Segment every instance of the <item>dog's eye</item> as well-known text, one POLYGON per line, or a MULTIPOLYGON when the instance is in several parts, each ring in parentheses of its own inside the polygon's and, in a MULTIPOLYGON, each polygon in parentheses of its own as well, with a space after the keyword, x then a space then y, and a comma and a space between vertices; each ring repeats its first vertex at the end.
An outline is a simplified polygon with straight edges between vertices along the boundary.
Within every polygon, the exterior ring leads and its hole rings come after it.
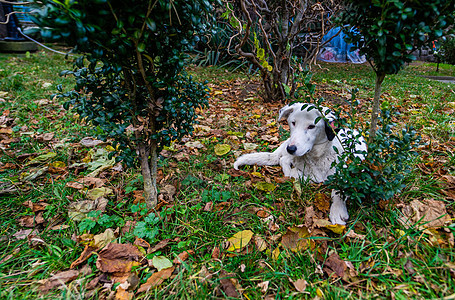
POLYGON ((315 127, 315 125, 310 125, 309 124, 308 129, 314 129, 315 127))
POLYGON ((296 122, 294 121, 290 123, 292 124, 290 125, 295 126, 296 124, 296 122))

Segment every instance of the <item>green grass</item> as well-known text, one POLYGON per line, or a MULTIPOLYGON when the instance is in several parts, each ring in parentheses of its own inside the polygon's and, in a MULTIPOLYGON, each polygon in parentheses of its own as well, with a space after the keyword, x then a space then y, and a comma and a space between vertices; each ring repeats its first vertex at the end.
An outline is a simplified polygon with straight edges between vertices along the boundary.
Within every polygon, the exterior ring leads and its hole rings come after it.
MULTIPOLYGON (((171 259, 183 251, 193 250, 195 254, 183 263, 175 277, 168 279, 157 289, 138 295, 137 299, 207 299, 223 297, 222 271, 235 278, 236 288, 244 299, 260 299, 268 295, 275 299, 296 299, 321 297, 325 299, 438 298, 454 295, 453 265, 455 253, 448 240, 455 230, 452 225, 436 232, 420 229, 416 225, 406 228, 398 221, 401 216, 400 206, 414 200, 433 199, 445 201, 448 211, 454 212, 453 204, 442 192, 443 185, 438 172, 455 174, 453 148, 447 139, 454 137, 453 129, 454 115, 448 113, 448 102, 455 102, 453 87, 419 77, 430 72, 434 65, 412 64, 397 75, 388 76, 384 84, 384 99, 399 108, 402 118, 396 122, 410 122, 424 134, 425 141, 432 144, 423 149, 412 174, 406 180, 406 189, 383 209, 376 207, 350 208, 351 219, 344 233, 337 234, 323 228, 314 231, 310 238, 312 246, 295 252, 283 248, 277 235, 286 233, 287 228, 305 223, 305 207, 315 206, 315 193, 331 194, 324 186, 303 183, 301 197, 297 195, 292 182, 275 183, 281 175, 265 168, 243 169, 250 173, 256 170, 277 186, 272 192, 259 191, 253 184, 262 179, 251 175, 235 177, 231 175, 234 151, 242 149, 242 138, 202 136, 194 136, 206 147, 191 153, 183 146, 176 146, 178 151, 161 159, 159 165, 164 177, 160 189, 169 184, 176 186, 178 192, 160 209, 159 234, 147 240, 152 246, 165 239, 171 239, 168 246, 147 256, 163 255, 171 259), (225 247, 227 239, 242 230, 250 230, 267 241, 268 248, 261 252, 251 246, 240 253, 228 253, 225 247), (323 269, 331 253, 338 253, 341 259, 352 263, 353 273, 346 279, 329 277, 323 269), (257 213, 258 209, 268 211, 279 226, 274 232, 257 213), (234 150, 223 156, 215 156, 214 144, 230 143, 234 150), (306 279, 307 285, 304 293, 297 292, 290 280, 306 279), (416 166, 434 161, 425 174, 416 166), (267 293, 263 294, 258 284, 269 280, 267 293), (359 239, 347 237, 350 230, 364 236, 359 239), (215 248, 220 248, 221 256, 213 259, 212 254, 215 248), (210 201, 216 209, 204 210, 210 201), (281 253, 276 257, 272 252, 278 248, 281 253), (179 158, 178 153, 183 150, 184 156, 179 158)), ((57 84, 63 84, 65 91, 74 86, 70 78, 60 78, 58 72, 72 65, 61 56, 39 52, 28 57, 0 54, 0 89, 3 100, 0 114, 9 109, 14 141, 1 151, 0 167, 8 163, 15 165, 0 172, 0 182, 18 184, 19 193, 0 195, 0 242, 0 260, 12 256, 0 265, 0 299, 38 299, 39 282, 60 271, 67 270, 84 249, 84 244, 75 240, 81 237, 80 223, 68 218, 68 205, 75 201, 87 199, 87 191, 66 187, 67 182, 88 174, 87 170, 69 166, 85 159, 90 149, 79 145, 80 138, 94 135, 94 130, 79 120, 73 113, 62 108, 62 99, 52 97, 57 84), (46 223, 32 227, 40 232, 35 238, 19 240, 12 236, 23 228, 18 222, 19 217, 35 214, 22 203, 29 201, 49 203, 43 214, 46 223), (64 173, 47 173, 30 182, 21 182, 24 173, 32 173, 37 166, 26 166, 28 152, 33 157, 50 151, 57 153, 52 162, 65 162, 64 173), (35 136, 48 132, 55 132, 55 143, 39 142, 35 136), (58 224, 70 226, 62 231, 51 228, 58 224)), ((212 90, 224 90, 223 94, 211 101, 212 106, 200 120, 203 125, 234 132, 261 131, 255 139, 262 151, 271 146, 259 137, 267 132, 267 123, 275 118, 276 107, 268 106, 255 99, 246 101, 229 96, 229 92, 242 91, 246 81, 256 79, 215 67, 205 68, 191 67, 191 73, 198 79, 210 81, 214 86, 212 90), (263 118, 251 120, 259 106, 263 106, 263 118), (220 109, 217 105, 232 109, 232 114, 220 109)), ((104 214, 114 221, 110 224, 98 221, 90 233, 98 234, 109 228, 115 230, 129 220, 144 221, 144 216, 137 212, 132 191, 142 189, 139 169, 129 169, 119 172, 108 171, 98 176, 106 179, 105 185, 116 192, 107 197, 109 201, 104 214)), ((359 88, 363 111, 361 118, 365 120, 375 78, 367 65, 321 64, 325 71, 315 69, 314 81, 320 94, 333 96, 339 100, 346 96, 351 88, 359 88)), ((92 272, 43 297, 47 299, 96 299, 107 295, 115 288, 87 290, 85 284, 100 274, 96 267, 96 254, 86 261, 92 272)), ((152 269, 144 264, 135 271, 143 283, 150 276, 152 269)), ((122 243, 132 243, 135 238, 131 233, 119 233, 115 241, 122 243)), ((441 73, 453 75, 454 67, 441 64, 441 73)), ((321 212, 321 217, 327 217, 327 212, 321 212)))

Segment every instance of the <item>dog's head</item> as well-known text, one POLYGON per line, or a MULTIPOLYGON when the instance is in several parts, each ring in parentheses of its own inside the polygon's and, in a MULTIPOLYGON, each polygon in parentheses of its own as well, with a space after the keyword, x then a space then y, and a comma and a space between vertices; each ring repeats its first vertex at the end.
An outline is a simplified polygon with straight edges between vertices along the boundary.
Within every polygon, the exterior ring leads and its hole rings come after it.
POLYGON ((324 117, 327 121, 322 119, 318 122, 315 121, 323 115, 316 109, 314 105, 303 103, 295 103, 291 105, 287 105, 280 110, 279 113, 278 121, 286 118, 290 127, 291 134, 287 148, 289 154, 297 156, 303 156, 312 150, 314 145, 320 144, 331 141, 335 138, 336 134, 329 123, 331 123, 335 120, 335 116, 331 113, 327 107, 323 107, 322 112, 323 110, 324 117))

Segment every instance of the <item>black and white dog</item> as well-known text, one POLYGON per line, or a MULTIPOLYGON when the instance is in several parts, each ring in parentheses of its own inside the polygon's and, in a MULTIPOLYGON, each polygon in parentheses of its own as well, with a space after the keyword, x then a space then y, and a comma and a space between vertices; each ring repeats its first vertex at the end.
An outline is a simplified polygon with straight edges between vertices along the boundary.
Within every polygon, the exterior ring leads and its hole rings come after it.
MULTIPOLYGON (((235 169, 244 165, 280 165, 285 176, 310 180, 316 183, 324 182, 328 176, 334 174, 332 163, 338 160, 339 155, 334 149, 335 146, 340 154, 344 151, 341 143, 347 138, 347 132, 342 129, 336 134, 328 122, 323 120, 316 122, 318 118, 322 117, 321 113, 311 105, 303 103, 296 103, 291 105, 287 105, 279 111, 278 121, 286 118, 290 128, 290 138, 283 143, 273 152, 263 152, 246 154, 239 157, 234 164, 235 169)), ((337 191, 332 191, 332 203, 330 211, 330 219, 333 224, 345 224, 349 217, 345 202, 337 191)), ((322 110, 325 115, 324 117, 330 122, 335 120, 335 116, 325 107, 322 110)), ((367 151, 366 141, 362 140, 356 147, 356 150, 363 151, 367 151)))

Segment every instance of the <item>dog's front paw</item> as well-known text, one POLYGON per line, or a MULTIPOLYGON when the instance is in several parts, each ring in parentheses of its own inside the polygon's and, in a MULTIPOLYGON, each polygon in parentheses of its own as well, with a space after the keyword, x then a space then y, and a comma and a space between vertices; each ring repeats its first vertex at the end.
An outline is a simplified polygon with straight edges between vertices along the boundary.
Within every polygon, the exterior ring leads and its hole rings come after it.
POLYGON ((330 214, 329 216, 332 223, 332 224, 336 224, 345 225, 347 220, 349 219, 349 215, 344 201, 340 200, 341 201, 334 201, 331 206, 330 210, 330 214))

